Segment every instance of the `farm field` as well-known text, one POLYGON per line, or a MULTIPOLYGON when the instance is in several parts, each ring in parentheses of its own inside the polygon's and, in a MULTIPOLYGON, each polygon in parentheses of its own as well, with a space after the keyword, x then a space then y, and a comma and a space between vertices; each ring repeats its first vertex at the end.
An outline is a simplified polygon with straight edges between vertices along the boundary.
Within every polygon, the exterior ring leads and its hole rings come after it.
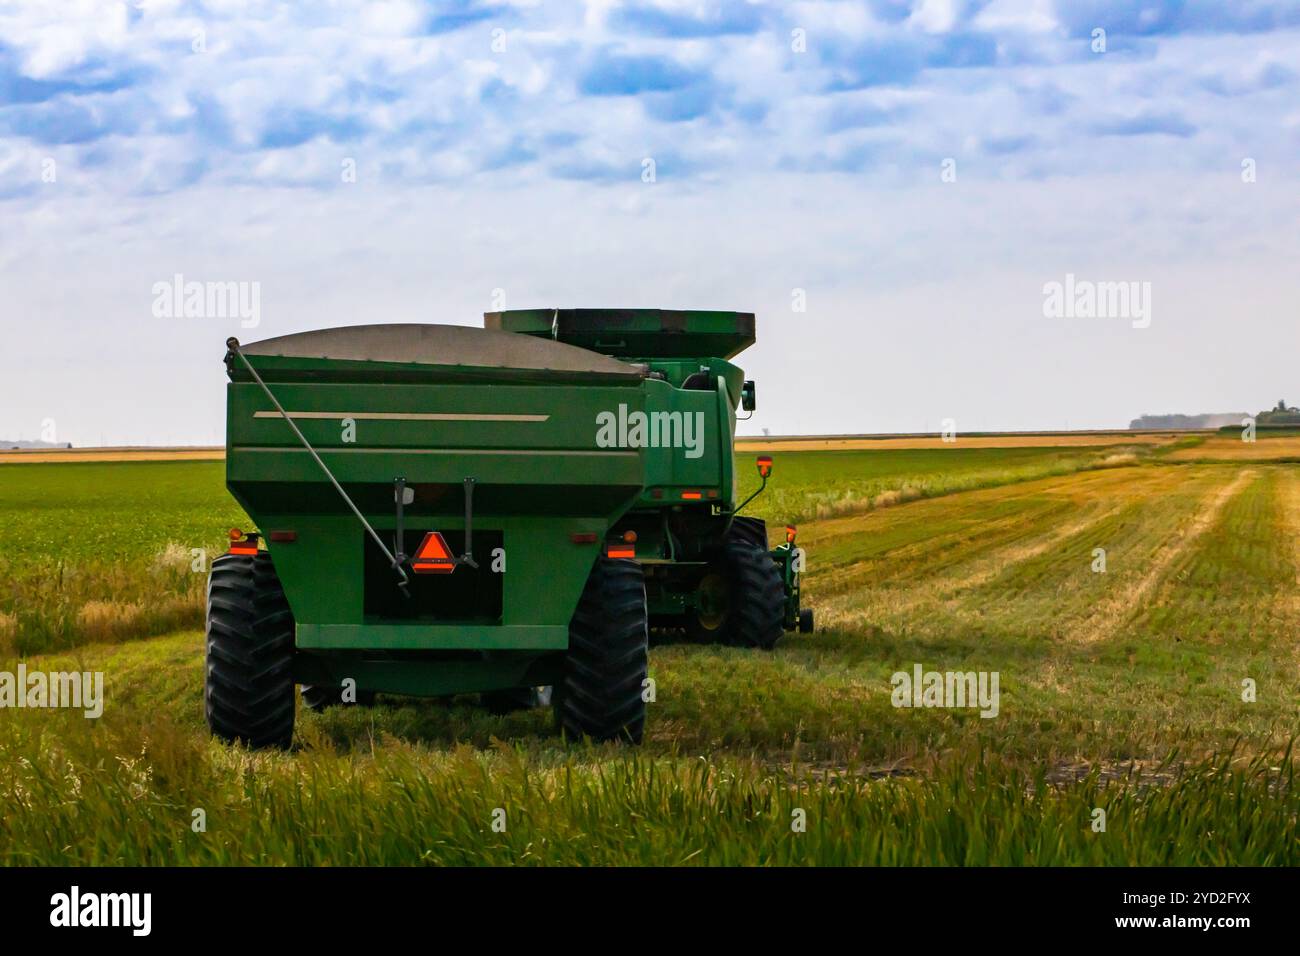
POLYGON ((160 461, 223 460, 226 455, 223 447, 149 448, 125 447, 119 448, 27 449, 4 449, 0 446, 0 464, 45 463, 160 461))
MULTIPOLYGON (((201 579, 189 569, 190 547, 215 547, 242 515, 223 490, 219 462, 0 466, 0 518, 27 547, 0 562, 0 610, 11 623, 0 666, 105 672, 107 705, 96 722, 65 711, 0 710, 0 800, 0 862, 26 863, 1291 864, 1300 863, 1300 808, 1291 751, 1300 685, 1300 474, 1281 439, 1259 439, 1276 457, 1234 462, 1179 462, 1177 445, 1136 450, 1110 447, 893 449, 778 453, 772 487, 754 503, 771 522, 794 517, 809 558, 804 599, 818 610, 818 633, 787 636, 772 653, 674 643, 652 647, 650 667, 657 689, 641 750, 562 747, 544 710, 493 717, 467 698, 426 702, 382 697, 376 707, 301 714, 293 752, 251 754, 210 741, 202 721, 201 579), (999 712, 893 707, 891 675, 914 668, 999 672, 999 712), (88 629, 85 600, 140 606, 129 627, 88 629), (184 605, 178 626, 151 617, 172 595, 184 605), (506 810, 506 832, 490 829, 494 809, 506 810), (1090 828, 1097 807, 1108 814, 1105 833, 1090 828), (204 810, 207 832, 191 830, 193 810, 204 810), (806 830, 791 831, 795 811, 804 811, 806 830)), ((739 456, 740 474, 753 483, 748 455, 739 456)))
POLYGON ((736 440, 736 452, 781 451, 824 451, 926 449, 945 450, 957 445, 963 448, 1050 448, 1166 444, 1188 436, 1188 432, 1124 432, 1026 433, 960 435, 950 442, 933 435, 901 436, 895 437, 873 436, 817 437, 808 438, 780 437, 765 438, 741 437, 736 440))
POLYGON ((1242 461, 1283 460, 1300 463, 1300 434, 1289 431, 1278 434, 1263 433, 1253 442, 1244 442, 1238 432, 1215 434, 1206 438, 1203 443, 1172 450, 1169 457, 1177 461, 1242 461))
MULTIPOLYGON (((225 490, 222 461, 26 462, 0 466, 0 517, 27 545, 0 553, 0 644, 25 653, 66 648, 80 643, 160 634, 202 622, 204 576, 192 573, 195 550, 217 555, 224 547, 226 530, 236 525, 250 531, 246 516, 225 490)), ((749 510, 774 522, 799 521, 821 515, 859 512, 919 497, 1058 474, 1131 459, 1132 451, 1121 448, 970 448, 960 445, 886 454, 875 452, 781 454, 781 475, 749 510)), ((747 495, 759 485, 749 455, 743 455, 739 467, 741 493, 747 495)))

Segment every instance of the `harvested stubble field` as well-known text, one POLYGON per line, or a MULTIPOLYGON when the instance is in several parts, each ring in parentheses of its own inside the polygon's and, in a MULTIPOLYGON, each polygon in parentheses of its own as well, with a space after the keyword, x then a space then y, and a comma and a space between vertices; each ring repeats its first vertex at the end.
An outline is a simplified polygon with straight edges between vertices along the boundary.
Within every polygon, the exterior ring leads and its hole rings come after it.
POLYGON ((158 461, 209 461, 224 460, 225 448, 213 447, 160 448, 156 447, 139 447, 48 449, 42 448, 5 450, 0 446, 0 464, 19 463, 66 463, 158 461))
POLYGON ((967 863, 1164 864, 1300 862, 1299 800, 1288 741, 1297 733, 1300 470, 1264 458, 1238 463, 1172 463, 1178 448, 962 448, 779 452, 772 490, 759 502, 770 521, 795 516, 808 557, 805 598, 819 610, 819 633, 787 636, 772 654, 679 644, 654 647, 650 662, 657 689, 642 750, 562 747, 541 710, 494 717, 467 700, 421 701, 381 698, 377 707, 301 715, 293 752, 255 755, 208 740, 201 715, 200 575, 189 573, 190 547, 214 546, 241 515, 222 489, 220 463, 0 466, 0 513, 15 542, 0 565, 0 610, 9 622, 5 670, 23 652, 28 668, 104 671, 107 709, 98 722, 64 711, 0 710, 1 860, 40 863, 967 863), (998 671, 1002 698, 995 719, 970 710, 894 708, 890 675, 921 664, 927 670, 998 671), (135 641, 169 622, 143 616, 114 634, 88 633, 77 623, 86 601, 162 607, 170 595, 185 603, 184 631, 135 641), (507 832, 492 832, 492 810, 506 809, 507 832), (192 832, 193 809, 206 811, 207 832, 192 832), (1106 832, 1092 831, 1094 808, 1107 811, 1106 832), (806 832, 791 830, 794 810, 806 813, 806 832), (1254 702, 1243 701, 1244 680, 1254 681, 1254 702))
POLYGON ((1240 434, 1235 433, 1219 433, 1208 437, 1201 443, 1178 449, 1170 453, 1170 459, 1178 461, 1283 461, 1300 464, 1300 433, 1288 432, 1273 434, 1262 432, 1255 442, 1243 441, 1240 434))
POLYGON ((807 438, 780 437, 764 438, 737 438, 736 452, 772 452, 929 449, 946 450, 958 445, 962 448, 1054 448, 1132 445, 1163 445, 1185 436, 1186 432, 1133 432, 1085 432, 1065 434, 1033 433, 983 434, 954 436, 950 439, 932 435, 896 436, 854 436, 807 438))

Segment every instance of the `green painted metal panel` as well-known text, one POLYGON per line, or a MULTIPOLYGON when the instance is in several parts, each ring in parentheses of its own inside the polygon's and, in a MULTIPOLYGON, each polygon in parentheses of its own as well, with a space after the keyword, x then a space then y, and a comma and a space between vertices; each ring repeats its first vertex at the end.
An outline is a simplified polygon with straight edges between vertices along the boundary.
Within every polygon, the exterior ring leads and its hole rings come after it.
POLYGON ((686 391, 659 381, 648 381, 645 386, 646 399, 644 407, 648 415, 647 430, 661 447, 646 449, 644 469, 645 485, 669 488, 719 488, 721 479, 720 466, 723 446, 730 455, 730 438, 722 445, 719 438, 717 394, 715 390, 686 391), (690 447, 682 440, 689 435, 695 447, 690 447))
MULTIPOLYGON (((489 632, 534 625, 565 630, 600 549, 600 542, 616 516, 477 516, 475 528, 480 540, 489 532, 501 533, 503 553, 499 558, 502 592, 502 624, 473 632, 488 644, 433 644, 429 647, 511 647, 483 637, 489 632), (595 534, 595 542, 574 543, 572 534, 595 534)), ((316 626, 339 625, 360 628, 388 626, 416 631, 432 626, 446 628, 465 626, 398 623, 370 617, 365 612, 364 571, 365 534, 351 514, 326 516, 288 513, 276 515, 271 523, 262 522, 263 530, 289 529, 297 535, 295 541, 267 543, 297 623, 316 626)), ((464 517, 417 515, 407 516, 406 527, 411 531, 463 532, 464 517)), ((374 525, 381 536, 390 541, 394 530, 393 516, 375 516, 374 525)), ((491 570, 495 556, 476 548, 476 561, 491 570)), ((383 647, 383 642, 356 646, 383 647)))
POLYGON ((305 649, 326 650, 563 650, 568 645, 568 629, 566 625, 456 626, 298 624, 297 646, 305 649))
MULTIPOLYGON (((644 389, 594 386, 568 388, 509 385, 419 385, 368 383, 278 383, 271 386, 277 398, 315 448, 470 448, 595 450, 597 414, 624 405, 640 410, 645 402, 644 389)), ((299 447, 295 435, 256 384, 229 384, 228 433, 231 446, 299 447)))

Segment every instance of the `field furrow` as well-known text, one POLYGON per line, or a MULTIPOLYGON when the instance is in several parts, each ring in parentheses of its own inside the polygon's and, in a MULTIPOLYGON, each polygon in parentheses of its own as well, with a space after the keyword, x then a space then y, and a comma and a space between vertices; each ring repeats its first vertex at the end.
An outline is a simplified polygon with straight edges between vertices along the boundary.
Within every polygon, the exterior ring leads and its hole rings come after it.
POLYGON ((1029 545, 1027 539, 1036 533, 1047 539, 1060 533, 1060 524, 1082 509, 1092 509, 1099 498, 1124 487, 1154 485, 1161 472, 1153 470, 1111 469, 957 494, 937 501, 919 502, 863 515, 818 522, 806 528, 800 541, 816 559, 814 581, 820 598, 846 591, 885 587, 907 589, 917 582, 970 569, 1000 550, 1011 552, 1029 545))
POLYGON ((1164 539, 1151 557, 1149 566, 1131 584, 1099 601, 1092 613, 1083 619, 1075 621, 1063 633, 1067 639, 1095 642, 1108 640, 1129 620, 1139 612, 1149 597, 1163 582, 1182 557, 1213 525, 1228 502, 1257 477, 1254 471, 1244 471, 1200 499, 1195 510, 1187 515, 1187 519, 1176 533, 1164 539))
POLYGON ((831 569, 816 565, 807 585, 833 624, 849 627, 865 624, 938 636, 962 631, 1005 632, 1035 640, 1085 629, 1101 607, 1118 606, 1139 586, 1166 541, 1177 540, 1197 520, 1205 496, 1212 495, 1223 476, 1177 468, 1139 468, 1087 473, 960 495, 942 502, 911 505, 888 514, 835 521, 830 529, 816 528, 807 546, 812 555, 830 538, 831 569), (1105 550, 1105 571, 1098 572, 1098 548, 1105 550), (864 555, 855 563, 848 558, 857 547, 864 555))

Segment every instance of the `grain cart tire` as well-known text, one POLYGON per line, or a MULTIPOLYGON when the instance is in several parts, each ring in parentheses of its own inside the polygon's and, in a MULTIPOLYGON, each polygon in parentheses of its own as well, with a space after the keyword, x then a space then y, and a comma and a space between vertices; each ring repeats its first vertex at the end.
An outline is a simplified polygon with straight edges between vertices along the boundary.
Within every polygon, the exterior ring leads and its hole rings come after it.
POLYGON ((646 709, 642 686, 647 675, 648 617, 643 570, 635 561, 599 557, 589 577, 570 624, 569 642, 563 679, 553 687, 552 703, 560 731, 575 741, 589 736, 594 741, 619 740, 636 744, 642 741, 646 709))
POLYGON ((224 554, 214 560, 208 582, 206 627, 205 716, 212 734, 228 742, 242 742, 253 749, 290 746, 294 722, 294 684, 292 674, 295 631, 293 617, 268 553, 262 552, 254 556, 224 554))
POLYGON ((318 685, 302 685, 301 690, 301 696, 304 704, 308 709, 317 712, 333 706, 371 706, 375 703, 376 693, 372 691, 356 691, 356 701, 346 702, 342 699, 342 686, 318 685))
POLYGON ((721 560, 715 563, 701 583, 701 608, 688 613, 686 619, 688 637, 699 643, 719 643, 742 647, 773 648, 784 632, 785 593, 780 571, 764 546, 758 548, 744 535, 736 535, 734 525, 721 560))

